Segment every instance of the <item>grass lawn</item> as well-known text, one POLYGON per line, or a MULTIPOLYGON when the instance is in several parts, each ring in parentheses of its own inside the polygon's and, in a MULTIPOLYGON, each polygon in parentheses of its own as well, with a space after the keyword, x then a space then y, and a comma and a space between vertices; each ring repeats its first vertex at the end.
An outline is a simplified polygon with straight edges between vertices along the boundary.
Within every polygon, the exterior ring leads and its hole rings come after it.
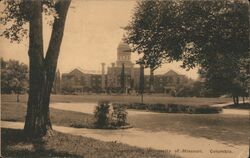
MULTIPOLYGON (((137 102, 141 102, 140 97, 141 96, 123 95, 96 95, 92 94, 94 95, 52 95, 51 100, 51 102, 96 102, 106 100, 104 101, 119 102, 130 102, 132 103, 137 102)), ((185 97, 169 97, 161 95, 145 95, 144 98, 144 102, 147 103, 166 103, 164 104, 170 103, 175 104, 194 105, 209 105, 223 103, 232 102, 232 98, 205 98, 185 97)), ((16 96, 14 95, 2 95, 2 101, 8 101, 8 102, 12 101, 16 102, 16 96)), ((21 95, 20 98, 21 102, 27 102, 27 95, 21 95)))
POLYGON ((160 113, 158 114, 138 115, 134 115, 130 116, 128 122, 135 127, 140 129, 144 131, 154 132, 167 131, 176 133, 189 135, 195 137, 201 137, 210 139, 220 141, 224 143, 238 144, 249 144, 250 132, 249 134, 250 128, 250 120, 248 116, 234 115, 212 114, 170 114, 160 113))
POLYGON ((51 137, 46 137, 40 140, 30 141, 24 139, 23 130, 9 129, 2 128, 1 139, 2 140, 1 144, 2 148, 1 153, 3 157, 28 157, 32 158, 39 157, 72 157, 99 158, 124 157, 129 158, 139 158, 137 157, 146 158, 156 157, 163 158, 174 158, 175 156, 170 155, 164 151, 158 150, 148 149, 144 149, 131 146, 119 143, 113 142, 106 142, 100 141, 90 138, 79 136, 74 136, 69 134, 65 134, 58 132, 54 132, 54 135, 51 137))
MULTIPOLYGON (((82 127, 87 126, 93 121, 93 115, 89 114, 86 114, 78 112, 73 112, 64 110, 60 110, 51 108, 51 112, 50 110, 52 124, 71 127, 71 126, 80 124, 82 127)), ((25 121, 25 117, 27 106, 25 103, 21 102, 17 103, 18 102, 2 102, 1 107, 1 120, 8 121, 14 121, 23 122, 25 121)))
POLYGON ((223 108, 230 109, 250 109, 250 103, 240 103, 242 104, 234 105, 235 104, 229 105, 223 108))
MULTIPOLYGON (((250 121, 248 116, 234 115, 210 114, 174 114, 160 113, 158 114, 136 115, 132 115, 128 117, 128 122, 134 127, 146 131, 150 131, 154 132, 161 131, 167 131, 190 135, 196 137, 203 137, 235 144, 248 144, 248 140, 250 128, 250 121)), ((79 125, 82 127, 88 126, 88 123, 93 119, 93 115, 69 111, 59 110, 55 109, 51 109, 51 119, 53 124, 56 125, 66 126, 79 125)), ((20 103, 14 102, 15 98, 12 97, 11 101, 2 101, 1 120, 12 121, 24 121, 24 117, 26 112, 26 103, 22 102, 20 103)))

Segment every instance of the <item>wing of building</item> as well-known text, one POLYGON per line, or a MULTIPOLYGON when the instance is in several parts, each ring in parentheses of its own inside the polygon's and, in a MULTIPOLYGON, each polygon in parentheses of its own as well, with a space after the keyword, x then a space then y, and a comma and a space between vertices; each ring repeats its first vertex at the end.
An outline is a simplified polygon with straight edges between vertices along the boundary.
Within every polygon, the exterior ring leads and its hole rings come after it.
MULTIPOLYGON (((101 71, 92 71, 84 70, 80 68, 76 68, 68 73, 62 73, 61 78, 58 70, 55 81, 53 91, 55 93, 62 93, 77 94, 93 92, 95 93, 108 92, 120 92, 121 90, 122 82, 126 93, 137 92, 139 91, 140 74, 140 70, 139 66, 134 64, 131 60, 131 49, 128 44, 121 41, 117 48, 117 57, 116 61, 109 66, 105 67, 105 63, 101 63, 101 71), (123 82, 120 81, 123 80, 123 82)), ((150 75, 144 75, 144 86, 145 92, 164 93, 168 93, 171 91, 175 90, 177 86, 188 82, 188 78, 184 75, 181 75, 172 70, 170 70, 164 74, 158 75, 154 75, 152 80, 150 79, 150 75)))

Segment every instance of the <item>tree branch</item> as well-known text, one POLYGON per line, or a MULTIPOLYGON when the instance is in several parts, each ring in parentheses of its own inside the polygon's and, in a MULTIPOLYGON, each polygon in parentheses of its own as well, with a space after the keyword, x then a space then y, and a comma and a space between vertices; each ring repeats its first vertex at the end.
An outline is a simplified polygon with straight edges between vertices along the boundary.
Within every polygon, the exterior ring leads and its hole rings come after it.
POLYGON ((55 8, 58 15, 58 17, 55 17, 52 30, 49 46, 46 54, 45 61, 45 66, 48 68, 52 68, 50 67, 56 68, 57 63, 60 50, 61 42, 62 42, 65 24, 67 13, 69 7, 71 2, 71 0, 60 0, 55 4, 55 8))

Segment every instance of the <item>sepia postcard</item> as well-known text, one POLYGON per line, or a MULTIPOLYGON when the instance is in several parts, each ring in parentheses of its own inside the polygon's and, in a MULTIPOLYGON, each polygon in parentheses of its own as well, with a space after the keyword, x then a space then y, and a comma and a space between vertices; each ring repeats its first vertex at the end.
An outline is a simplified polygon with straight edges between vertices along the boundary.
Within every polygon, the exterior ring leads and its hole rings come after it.
POLYGON ((62 157, 107 158, 250 158, 250 95, 249 4, 248 0, 205 0, 201 1, 193 0, 1 0, 0 5, 1 102, 1 157, 62 157))

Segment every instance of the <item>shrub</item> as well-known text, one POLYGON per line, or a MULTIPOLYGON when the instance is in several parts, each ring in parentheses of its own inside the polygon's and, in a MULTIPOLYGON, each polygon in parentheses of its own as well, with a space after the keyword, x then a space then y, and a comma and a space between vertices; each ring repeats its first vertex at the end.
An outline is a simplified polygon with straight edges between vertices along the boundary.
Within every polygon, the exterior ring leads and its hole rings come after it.
POLYGON ((95 118, 95 127, 100 128, 112 128, 110 129, 123 127, 129 124, 127 122, 127 114, 126 110, 127 106, 124 104, 113 104, 113 106, 110 106, 108 102, 99 102, 98 105, 95 110, 94 114, 95 118))
POLYGON ((200 106, 196 106, 177 104, 160 104, 158 103, 154 104, 136 103, 115 103, 115 105, 123 105, 127 107, 128 109, 147 110, 156 112, 175 113, 180 113, 199 114, 209 114, 220 113, 222 110, 222 108, 216 107, 204 106, 206 105, 200 106))
POLYGON ((96 126, 101 128, 108 127, 109 125, 109 118, 110 106, 108 102, 104 101, 105 102, 99 102, 97 107, 96 105, 96 108, 94 112, 95 120, 96 118, 95 124, 96 126))
POLYGON ((132 109, 145 110, 148 108, 148 105, 144 103, 129 103, 131 104, 127 104, 127 108, 132 109))
POLYGON ((194 110, 194 113, 197 114, 209 114, 220 113, 222 110, 222 108, 217 107, 203 106, 198 106, 200 107, 196 107, 194 110))
POLYGON ((112 125, 118 127, 124 126, 128 123, 126 123, 127 117, 126 105, 124 104, 113 104, 112 122, 112 125))

